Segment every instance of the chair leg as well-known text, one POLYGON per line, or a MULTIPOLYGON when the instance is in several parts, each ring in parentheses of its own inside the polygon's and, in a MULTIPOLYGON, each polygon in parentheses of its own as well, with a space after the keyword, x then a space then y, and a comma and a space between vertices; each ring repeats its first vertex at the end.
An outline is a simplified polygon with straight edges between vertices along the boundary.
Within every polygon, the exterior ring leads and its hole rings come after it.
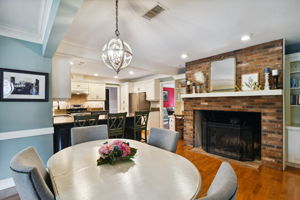
POLYGON ((144 131, 144 138, 145 136, 144 140, 146 144, 147 142, 147 127, 144 131))
POLYGON ((134 140, 137 140, 137 133, 134 129, 134 140))

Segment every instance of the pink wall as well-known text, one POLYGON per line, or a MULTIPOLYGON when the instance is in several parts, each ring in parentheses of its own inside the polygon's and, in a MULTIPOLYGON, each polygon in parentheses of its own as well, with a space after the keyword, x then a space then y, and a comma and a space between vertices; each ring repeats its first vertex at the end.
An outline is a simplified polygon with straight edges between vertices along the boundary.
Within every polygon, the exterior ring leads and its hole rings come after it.
POLYGON ((165 88, 164 86, 163 91, 168 91, 168 101, 164 101, 164 107, 174 107, 174 88, 165 88))

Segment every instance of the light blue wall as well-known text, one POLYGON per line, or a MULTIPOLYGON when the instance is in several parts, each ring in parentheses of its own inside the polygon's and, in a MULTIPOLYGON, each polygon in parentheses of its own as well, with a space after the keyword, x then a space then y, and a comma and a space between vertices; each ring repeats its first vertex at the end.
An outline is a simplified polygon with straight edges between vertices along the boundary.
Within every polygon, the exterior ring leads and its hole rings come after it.
MULTIPOLYGON (((21 130, 52 127, 52 108, 51 101, 47 102, 0 102, 0 134, 3 132, 21 130)), ((51 100, 51 59, 42 57, 42 45, 32 43, 6 37, 0 36, 0 68, 16 69, 49 73, 49 99, 51 100)), ((20 150, 28 146, 35 146, 45 162, 53 152, 53 135, 49 135, 7 140, 0 140, 0 179, 10 177, 9 166, 9 162, 12 156, 20 150)))

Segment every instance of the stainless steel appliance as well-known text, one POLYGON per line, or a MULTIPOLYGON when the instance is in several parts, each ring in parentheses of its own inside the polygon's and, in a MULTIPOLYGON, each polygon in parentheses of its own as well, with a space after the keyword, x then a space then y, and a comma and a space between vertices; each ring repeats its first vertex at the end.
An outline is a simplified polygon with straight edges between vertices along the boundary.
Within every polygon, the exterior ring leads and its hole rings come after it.
POLYGON ((129 96, 129 113, 134 113, 138 111, 146 111, 150 110, 150 102, 146 100, 146 92, 142 92, 140 93, 130 93, 129 96))

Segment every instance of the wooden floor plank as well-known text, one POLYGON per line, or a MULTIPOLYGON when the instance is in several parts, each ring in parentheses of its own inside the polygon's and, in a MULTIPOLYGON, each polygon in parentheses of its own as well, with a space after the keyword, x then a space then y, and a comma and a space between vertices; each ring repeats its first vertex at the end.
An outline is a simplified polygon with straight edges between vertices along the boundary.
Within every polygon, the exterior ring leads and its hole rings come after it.
MULTIPOLYGON (((276 200, 300 200, 300 169, 293 168, 289 167, 285 171, 281 171, 262 166, 257 169, 249 167, 233 162, 229 161, 233 167, 237 175, 239 188, 238 187, 237 200, 270 200, 268 199, 276 200)), ((204 196, 208 189, 222 161, 222 160, 212 156, 206 154, 202 154, 198 152, 191 151, 191 147, 185 146, 183 145, 183 141, 179 141, 179 144, 177 149, 177 153, 183 156, 189 160, 197 167, 201 174, 202 178, 202 185, 201 192, 199 196, 200 197, 204 196)))

